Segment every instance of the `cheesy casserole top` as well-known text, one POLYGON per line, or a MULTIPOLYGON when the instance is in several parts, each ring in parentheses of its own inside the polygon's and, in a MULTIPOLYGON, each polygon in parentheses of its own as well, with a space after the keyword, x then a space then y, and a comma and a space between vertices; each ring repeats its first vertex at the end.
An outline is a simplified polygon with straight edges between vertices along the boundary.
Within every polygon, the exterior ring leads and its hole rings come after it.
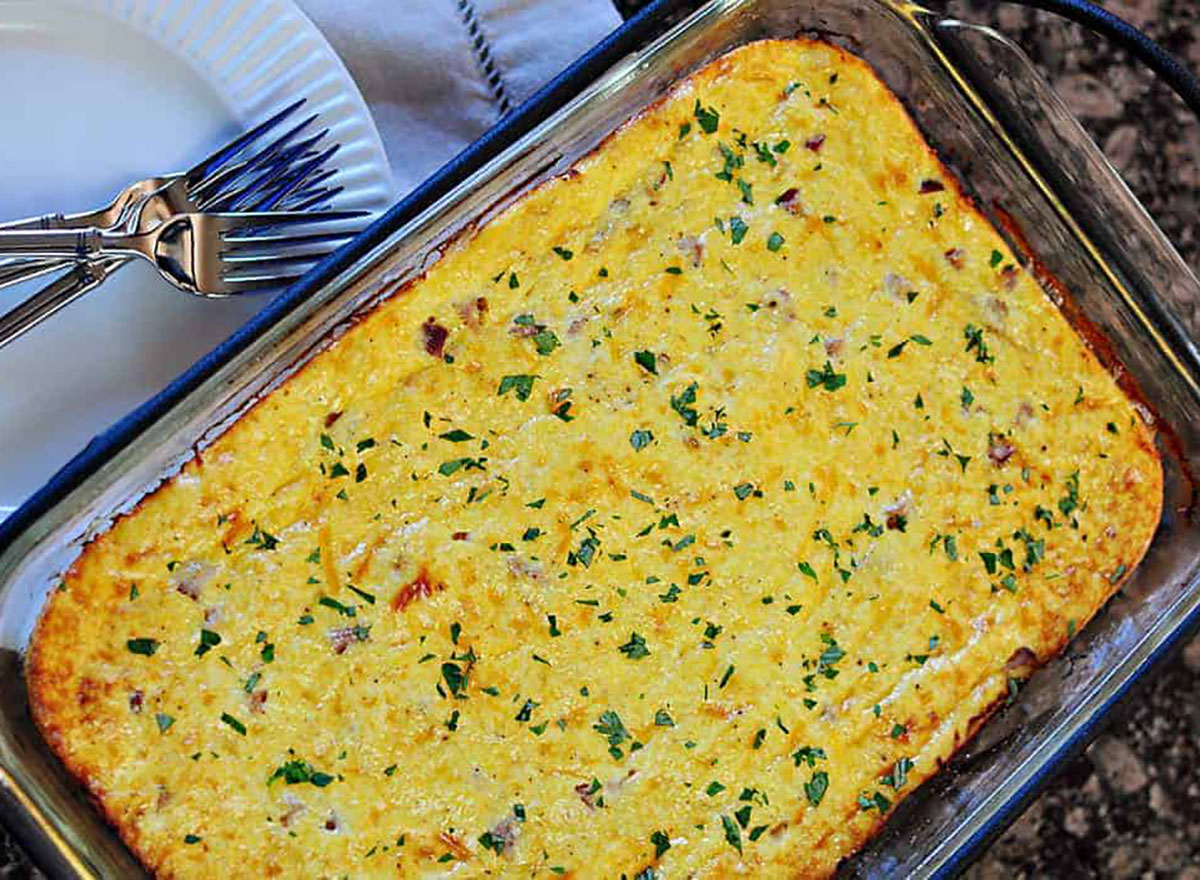
POLYGON ((46 605, 27 660, 33 715, 49 743, 146 865, 159 876, 470 876, 639 878, 826 875, 958 747, 1019 676, 1063 647, 1137 565, 1158 523, 1163 477, 1151 434, 1121 390, 938 162, 901 106, 863 62, 828 45, 800 40, 753 43, 711 63, 618 132, 569 174, 536 190, 448 252, 426 277, 382 304, 86 549, 46 605))

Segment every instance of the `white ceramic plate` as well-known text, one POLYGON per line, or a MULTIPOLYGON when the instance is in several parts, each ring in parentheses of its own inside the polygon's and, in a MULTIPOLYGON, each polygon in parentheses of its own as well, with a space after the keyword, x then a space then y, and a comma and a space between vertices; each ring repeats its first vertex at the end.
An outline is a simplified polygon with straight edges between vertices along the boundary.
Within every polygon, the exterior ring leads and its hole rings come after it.
MULTIPOLYGON (((317 29, 289 0, 0 0, 0 219, 88 209, 104 204, 126 183, 143 176, 186 169, 250 125, 301 96, 343 148, 330 164, 340 170, 333 182, 346 187, 336 205, 380 211, 392 202, 392 177, 375 125, 350 75, 317 29)), ((14 508, 97 433, 149 397, 267 303, 267 296, 204 301, 168 287, 149 265, 139 262, 0 352, 0 519, 14 508)), ((37 282, 0 291, 0 310, 37 289, 37 282)))

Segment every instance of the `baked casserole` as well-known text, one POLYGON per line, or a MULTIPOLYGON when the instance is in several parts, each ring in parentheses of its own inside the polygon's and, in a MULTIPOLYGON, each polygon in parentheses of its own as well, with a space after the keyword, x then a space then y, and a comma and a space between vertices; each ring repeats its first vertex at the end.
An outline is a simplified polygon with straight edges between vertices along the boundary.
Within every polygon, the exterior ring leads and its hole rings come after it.
POLYGON ((85 549, 49 599, 26 659, 32 713, 48 743, 149 870, 159 876, 528 876, 619 877, 827 876, 880 827, 896 804, 939 768, 1027 673, 1060 650, 1120 586, 1143 555, 1159 522, 1163 476, 1152 432, 1131 401, 930 150, 899 102, 860 59, 819 41, 751 43, 712 62, 615 133, 594 153, 451 247, 427 274, 365 316, 85 549))

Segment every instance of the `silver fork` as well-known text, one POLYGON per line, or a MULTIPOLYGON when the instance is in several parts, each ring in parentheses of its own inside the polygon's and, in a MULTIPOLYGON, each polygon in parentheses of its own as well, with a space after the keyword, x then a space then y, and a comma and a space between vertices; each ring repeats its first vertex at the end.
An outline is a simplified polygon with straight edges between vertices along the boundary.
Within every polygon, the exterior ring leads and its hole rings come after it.
MULTIPOLYGON (((279 209, 306 211, 324 208, 343 188, 326 184, 337 171, 321 167, 339 149, 336 144, 317 154, 310 148, 328 133, 325 129, 295 145, 290 142, 316 118, 314 114, 249 157, 233 162, 250 146, 295 113, 305 101, 301 99, 224 146, 185 173, 140 181, 126 188, 109 206, 96 212, 66 216, 57 215, 5 224, 0 227, 67 228, 93 218, 105 223, 121 213, 114 225, 125 224, 129 231, 147 231, 170 214, 170 207, 256 211, 279 209), (137 193, 151 192, 139 201, 137 193), (163 186, 152 189, 161 180, 163 186)), ((89 263, 74 263, 64 274, 0 316, 0 349, 92 290, 131 259, 127 257, 108 257, 89 263)), ((53 259, 31 260, 0 261, 0 287, 60 269, 67 263, 53 259)))
POLYGON ((274 211, 251 213, 193 213, 177 215, 149 231, 132 233, 101 230, 0 230, 0 254, 33 258, 46 257, 90 261, 111 257, 141 257, 154 264, 162 276, 179 288, 201 296, 220 297, 244 293, 292 281, 331 251, 330 245, 354 237, 358 229, 280 232, 276 230, 335 223, 362 218, 368 211, 274 211))
MULTIPOLYGON (((124 224, 134 231, 144 231, 166 218, 177 214, 224 207, 248 192, 263 188, 287 172, 297 158, 308 159, 311 154, 302 155, 328 132, 322 131, 298 144, 291 144, 297 135, 318 117, 314 113, 256 153, 238 160, 247 148, 293 115, 305 102, 300 99, 219 149, 185 172, 143 179, 127 186, 105 207, 92 211, 66 215, 58 213, 2 223, 0 229, 73 229, 94 227, 108 230, 124 224)), ((10 261, 0 265, 0 288, 42 275, 63 266, 60 260, 10 261)))
MULTIPOLYGON (((0 348, 16 339, 105 281, 110 274, 128 262, 128 257, 110 257, 101 260, 76 263, 64 274, 43 287, 40 291, 0 316, 0 348)), ((301 211, 318 210, 341 191, 341 187, 328 188, 317 186, 281 201, 280 207, 301 211)))

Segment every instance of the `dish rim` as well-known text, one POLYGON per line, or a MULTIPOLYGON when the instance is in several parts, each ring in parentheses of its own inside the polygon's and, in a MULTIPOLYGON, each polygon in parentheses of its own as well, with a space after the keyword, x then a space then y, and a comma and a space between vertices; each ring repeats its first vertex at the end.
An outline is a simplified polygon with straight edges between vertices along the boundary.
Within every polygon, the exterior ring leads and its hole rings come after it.
MULTIPOLYGON (((267 333, 302 311, 302 304, 314 297, 311 315, 327 304, 314 296, 328 288, 348 297, 358 281, 443 201, 461 196, 463 186, 501 160, 530 135, 574 105, 574 99, 641 50, 649 49, 697 18, 731 8, 747 6, 759 0, 717 0, 679 22, 673 16, 687 0, 655 0, 637 14, 394 207, 343 250, 330 257, 162 391, 94 440, 0 526, 0 569, 0 591, 11 583, 4 569, 20 563, 11 559, 16 544, 124 449, 267 333)), ((978 855, 984 845, 1004 829, 1065 760, 1089 741, 1113 706, 1200 623, 1200 597, 1168 631, 1148 633, 1142 645, 1155 638, 1132 672, 1045 758, 1021 785, 988 811, 987 817, 935 864, 922 866, 930 876, 953 876, 978 855)), ((0 765, 0 790, 25 806, 24 824, 33 823, 40 833, 39 846, 55 847, 55 854, 79 868, 62 838, 0 765)), ((1169 337, 1164 344, 1181 359, 1193 384, 1200 375, 1200 358, 1176 317, 1154 296, 1150 300, 1160 313, 1153 319, 1169 337)), ((904 0, 875 0, 876 4, 901 14, 939 55, 931 27, 954 20, 904 0)), ((989 109, 962 74, 954 76, 977 110, 989 109)), ((943 54, 939 60, 947 71, 956 72, 955 64, 943 54)), ((1053 203, 1053 188, 1043 182, 1053 203)), ((10 819, 0 808, 0 819, 10 819)))

